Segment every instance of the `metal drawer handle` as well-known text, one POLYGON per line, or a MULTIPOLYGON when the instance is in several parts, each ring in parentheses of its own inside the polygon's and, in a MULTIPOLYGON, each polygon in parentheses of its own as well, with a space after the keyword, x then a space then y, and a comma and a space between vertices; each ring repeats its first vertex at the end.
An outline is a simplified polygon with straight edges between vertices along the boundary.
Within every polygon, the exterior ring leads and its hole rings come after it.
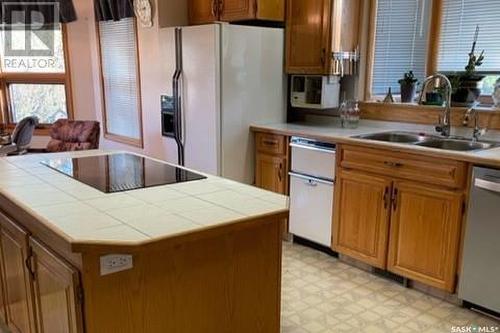
POLYGON ((389 194, 389 188, 388 185, 385 189, 384 194, 384 208, 387 209, 389 205, 390 201, 389 194))
POLYGON ((393 210, 395 211, 397 210, 398 200, 398 192, 399 192, 397 188, 394 188, 393 196, 392 200, 393 206, 393 210))
POLYGON ((384 163, 386 166, 393 167, 402 167, 403 165, 402 163, 396 162, 385 161, 384 163))
POLYGON ((500 182, 491 181, 479 178, 476 178, 474 183, 475 187, 487 190, 492 192, 499 193, 500 193, 500 182))

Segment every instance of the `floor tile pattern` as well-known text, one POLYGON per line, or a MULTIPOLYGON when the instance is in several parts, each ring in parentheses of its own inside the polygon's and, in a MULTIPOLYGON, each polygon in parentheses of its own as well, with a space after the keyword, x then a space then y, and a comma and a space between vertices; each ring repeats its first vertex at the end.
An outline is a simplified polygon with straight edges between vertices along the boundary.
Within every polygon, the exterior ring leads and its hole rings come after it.
POLYGON ((450 333, 453 326, 490 327, 500 327, 500 322, 462 308, 412 289, 408 289, 394 282, 348 265, 328 255, 306 247, 284 242, 283 257, 282 324, 282 333, 309 333, 344 332, 355 333, 359 332, 380 333, 394 332, 409 333, 450 333))

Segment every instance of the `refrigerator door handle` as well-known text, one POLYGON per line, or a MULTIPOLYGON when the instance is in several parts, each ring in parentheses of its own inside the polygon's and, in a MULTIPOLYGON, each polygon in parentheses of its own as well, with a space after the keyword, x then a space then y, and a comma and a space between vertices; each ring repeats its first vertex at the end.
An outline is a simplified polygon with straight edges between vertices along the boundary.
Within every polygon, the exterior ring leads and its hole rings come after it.
POLYGON ((185 161, 184 149, 183 136, 183 127, 184 125, 182 107, 182 91, 181 87, 183 70, 182 57, 182 28, 175 28, 176 65, 176 69, 173 80, 174 109, 174 124, 175 140, 177 144, 178 152, 178 164, 184 167, 185 161))

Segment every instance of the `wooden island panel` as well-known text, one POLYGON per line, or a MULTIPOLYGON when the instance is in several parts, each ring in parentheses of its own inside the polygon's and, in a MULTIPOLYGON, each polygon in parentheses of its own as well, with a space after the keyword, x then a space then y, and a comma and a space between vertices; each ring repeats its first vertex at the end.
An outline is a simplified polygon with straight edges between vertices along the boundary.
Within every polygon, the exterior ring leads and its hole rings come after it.
POLYGON ((240 227, 224 230, 184 242, 165 242, 133 253, 134 269, 100 277, 99 259, 101 255, 109 254, 108 250, 100 252, 98 247, 94 247, 91 252, 83 253, 84 272, 83 277, 87 332, 119 332, 124 333, 153 332, 258 332, 267 333, 280 331, 281 255, 281 237, 280 222, 283 217, 279 215, 247 223, 240 227))

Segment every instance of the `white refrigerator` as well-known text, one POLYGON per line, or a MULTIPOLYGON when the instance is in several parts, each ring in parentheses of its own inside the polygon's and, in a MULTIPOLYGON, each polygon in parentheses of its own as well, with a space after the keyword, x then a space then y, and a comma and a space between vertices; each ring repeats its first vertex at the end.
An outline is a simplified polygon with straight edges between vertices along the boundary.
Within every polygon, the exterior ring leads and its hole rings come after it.
POLYGON ((171 138, 176 141, 179 154, 168 158, 169 162, 182 164, 192 169, 250 184, 254 179, 254 141, 249 129, 251 124, 262 124, 286 121, 286 77, 284 73, 284 29, 245 26, 217 23, 215 24, 166 29, 162 33, 162 43, 169 61, 176 61, 176 71, 170 73, 173 80, 173 102, 171 138))

